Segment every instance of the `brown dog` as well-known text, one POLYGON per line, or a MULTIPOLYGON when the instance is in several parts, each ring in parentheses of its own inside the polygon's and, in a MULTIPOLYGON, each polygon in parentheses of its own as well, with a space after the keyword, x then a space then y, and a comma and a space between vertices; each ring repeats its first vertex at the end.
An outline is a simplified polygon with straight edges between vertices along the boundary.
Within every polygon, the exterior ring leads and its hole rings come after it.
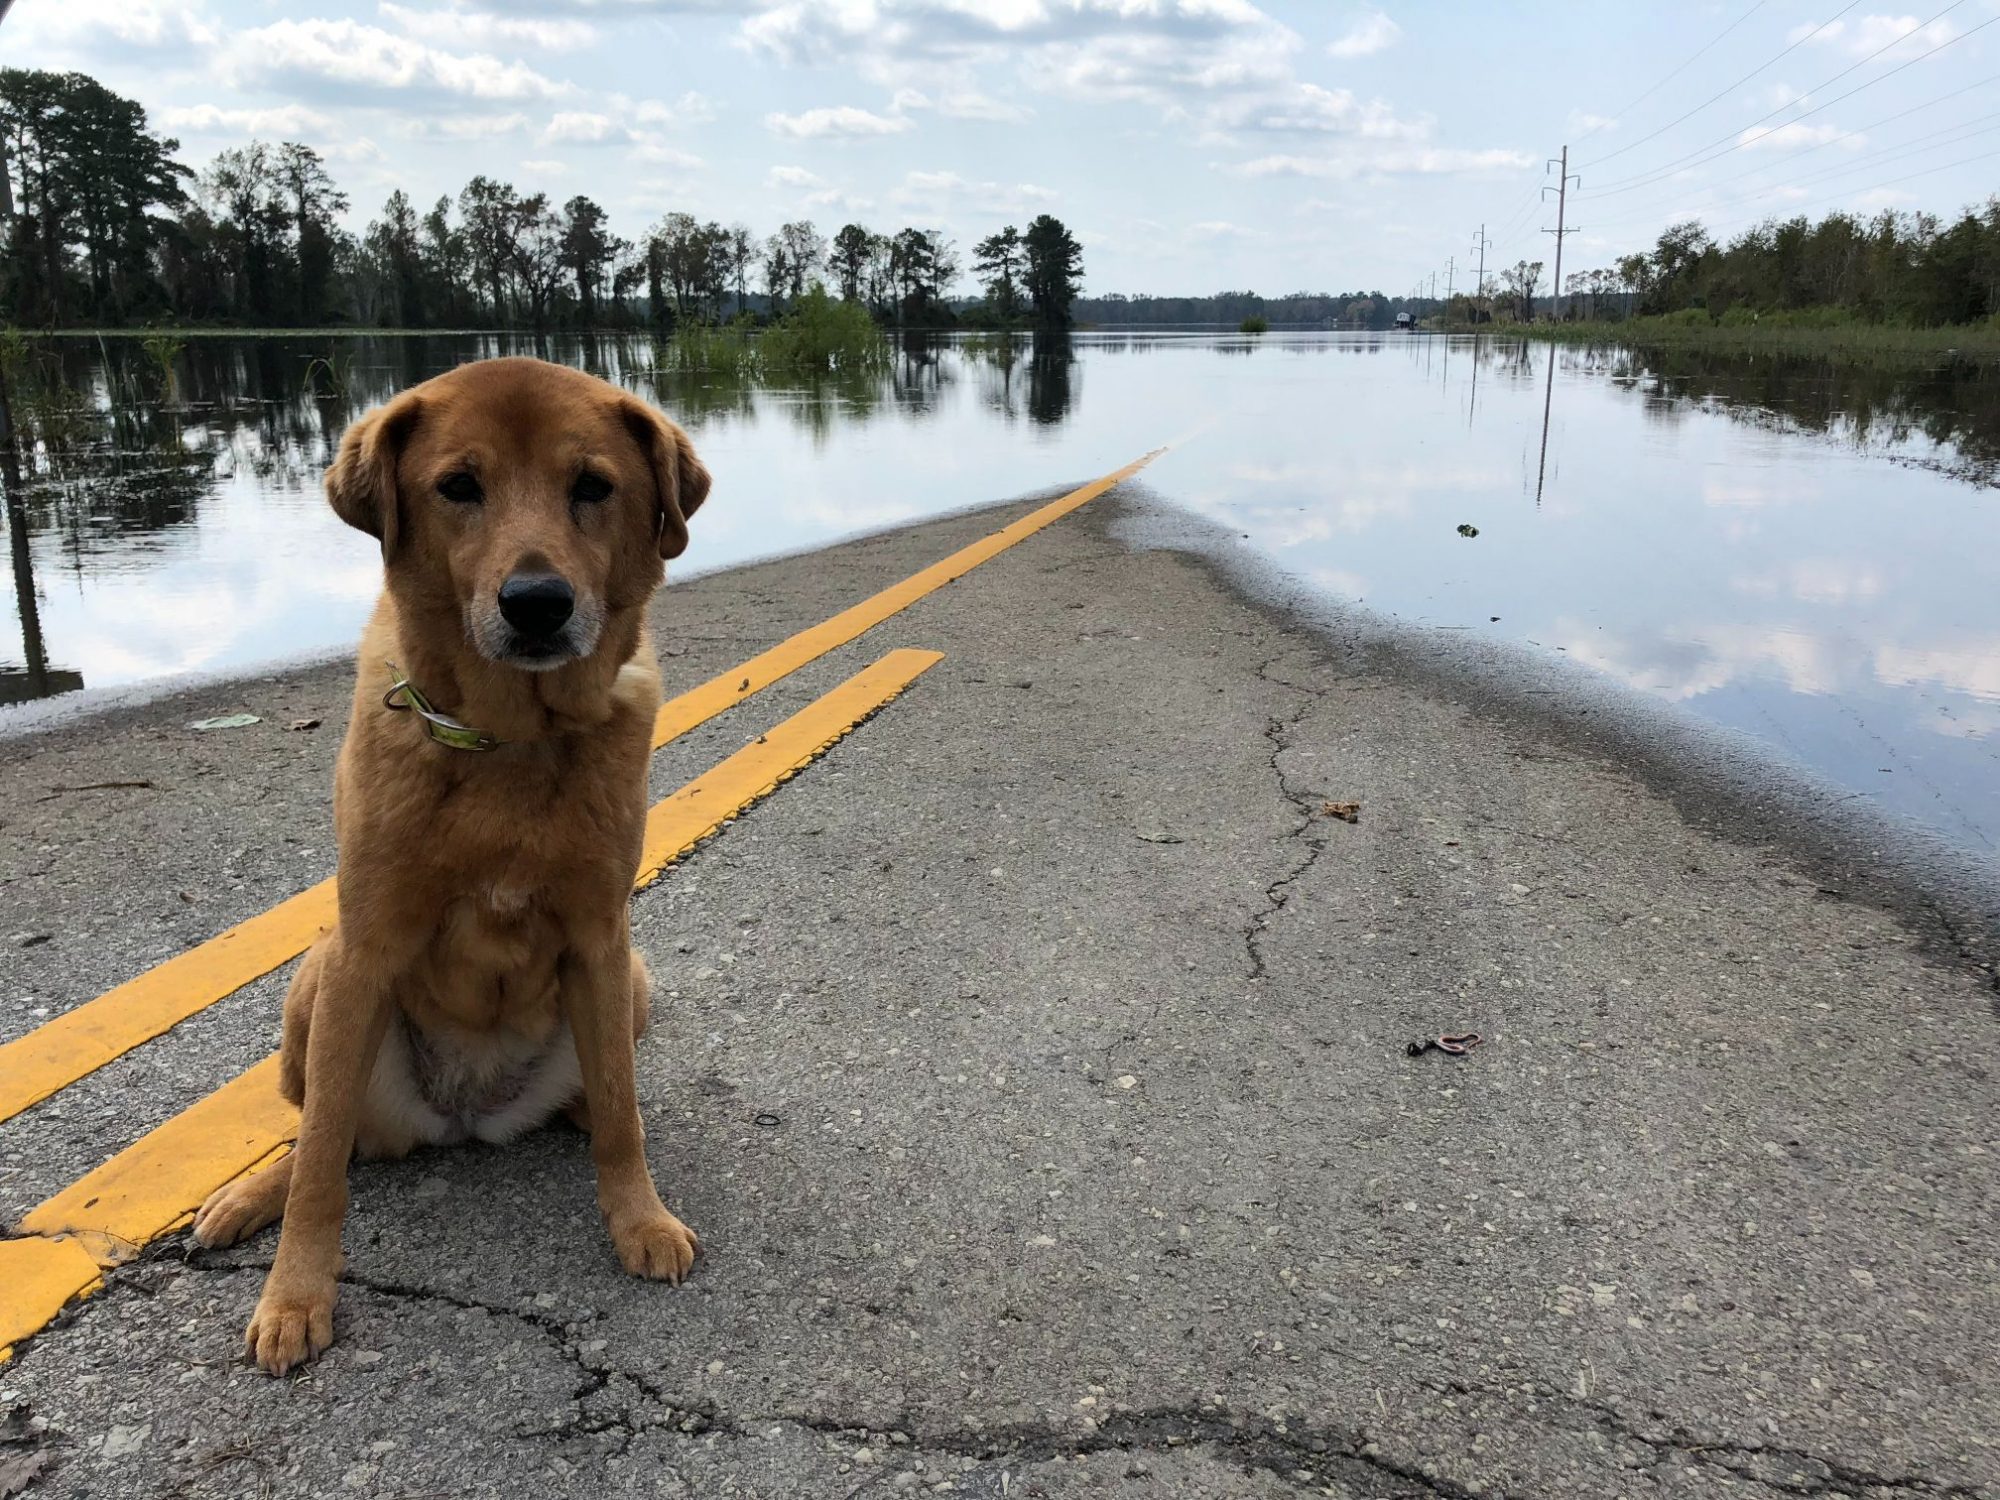
POLYGON ((683 432, 635 398, 595 378, 531 359, 472 363, 412 389, 349 427, 325 483, 334 511, 381 541, 386 585, 361 643, 352 719, 337 768, 334 803, 340 862, 338 923, 304 956, 285 1001, 280 1086, 303 1113, 292 1155, 210 1195, 193 1228, 203 1245, 230 1245, 283 1215, 282 1240, 245 1338, 260 1366, 280 1375, 330 1345, 349 1155, 400 1157, 418 1145, 512 1138, 566 1107, 591 1134, 601 1208, 620 1262, 633 1274, 676 1282, 692 1267, 697 1239, 664 1206, 648 1171, 635 1087, 635 1040, 647 1021, 648 977, 629 940, 628 901, 641 856, 651 738, 661 685, 642 614, 711 482, 683 432))

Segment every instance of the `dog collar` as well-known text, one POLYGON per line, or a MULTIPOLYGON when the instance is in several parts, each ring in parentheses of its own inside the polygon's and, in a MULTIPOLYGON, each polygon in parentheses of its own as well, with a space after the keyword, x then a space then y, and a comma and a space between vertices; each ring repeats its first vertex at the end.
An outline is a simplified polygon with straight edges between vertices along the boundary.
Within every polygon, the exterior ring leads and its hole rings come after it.
POLYGON ((429 701, 400 671, 393 662, 385 662, 396 680, 383 698, 384 706, 393 711, 413 711, 423 720, 426 734, 433 740, 450 748, 467 751, 490 751, 501 747, 502 742, 437 710, 429 701))

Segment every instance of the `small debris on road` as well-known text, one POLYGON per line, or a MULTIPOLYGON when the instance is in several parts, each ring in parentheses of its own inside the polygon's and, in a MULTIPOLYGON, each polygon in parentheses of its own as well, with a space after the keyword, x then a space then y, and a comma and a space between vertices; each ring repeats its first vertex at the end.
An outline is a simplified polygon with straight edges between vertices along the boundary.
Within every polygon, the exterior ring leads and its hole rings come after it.
POLYGON ((1321 804, 1321 814, 1352 824, 1358 824, 1361 804, 1353 801, 1340 802, 1326 801, 1321 804))
POLYGON ((1454 1056, 1461 1056, 1482 1044, 1483 1036, 1475 1031, 1457 1034, 1447 1033, 1411 1041, 1406 1048, 1407 1055, 1414 1057, 1435 1050, 1454 1056))
POLYGON ((240 713, 192 721, 188 728, 199 731, 211 731, 244 727, 262 722, 259 716, 246 713, 240 713))
POLYGON ((1456 528, 1457 534, 1465 538, 1476 538, 1479 534, 1478 528, 1468 523, 1460 523, 1456 528))
POLYGON ((318 728, 322 722, 319 718, 302 718, 291 721, 287 727, 290 732, 309 732, 318 728))

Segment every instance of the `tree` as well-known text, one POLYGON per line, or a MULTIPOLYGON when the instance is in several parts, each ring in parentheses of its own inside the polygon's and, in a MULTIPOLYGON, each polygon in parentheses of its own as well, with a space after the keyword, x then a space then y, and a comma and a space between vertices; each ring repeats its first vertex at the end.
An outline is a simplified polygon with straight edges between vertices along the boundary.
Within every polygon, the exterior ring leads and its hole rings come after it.
POLYGON ((335 215, 345 211, 350 200, 334 186, 321 157, 309 147, 292 141, 280 144, 271 165, 278 184, 289 205, 294 236, 296 288, 295 314, 307 324, 325 321, 334 259, 335 215))
POLYGON ((599 320, 599 295, 623 244, 607 230, 608 217, 604 209, 587 196, 577 195, 564 205, 561 252, 561 263, 573 280, 582 324, 592 326, 599 320))
POLYGON ((171 223, 153 211, 186 206, 185 182, 193 175, 171 157, 179 143, 152 134, 143 107, 81 74, 0 68, 0 131, 10 146, 11 167, 20 189, 15 217, 7 225, 7 264, 0 271, 0 291, 16 319, 54 324, 75 313, 106 321, 119 321, 162 293, 154 271, 154 251, 171 223))
POLYGON ((865 285, 876 237, 859 223, 849 223, 836 232, 828 257, 828 267, 835 277, 844 301, 862 301, 865 295, 865 285))
POLYGON ((989 304, 997 318, 1009 323, 1018 315, 1019 295, 1016 279, 1023 258, 1021 236, 1015 226, 1010 225, 974 245, 974 271, 986 287, 989 304))
POLYGON ((783 243, 783 257, 788 291, 794 300, 803 295, 807 284, 820 268, 826 253, 826 244, 811 221, 800 220, 782 225, 776 237, 783 243))
POLYGON ((469 261, 469 273, 474 286, 486 289, 492 317, 497 324, 509 322, 505 283, 512 258, 512 243, 518 200, 512 186, 481 175, 475 176, 459 194, 458 204, 469 261))
POLYGON ((364 242, 388 272, 398 324, 404 327, 423 327, 428 321, 420 221, 406 193, 398 188, 385 203, 381 218, 369 226, 364 242))
POLYGON ((549 326, 553 304, 563 276, 564 222, 552 207, 546 194, 539 193, 514 201, 507 248, 509 264, 517 284, 528 300, 530 320, 537 329, 549 326))
POLYGON ((1080 289, 1083 271, 1081 247, 1060 220, 1044 213, 1032 221, 1022 239, 1027 262, 1026 285, 1037 323, 1044 328, 1067 329, 1072 323, 1072 306, 1080 289))
POLYGON ((1499 274, 1503 286, 1516 303, 1517 314, 1521 321, 1529 322, 1533 321, 1533 302, 1543 269, 1543 262, 1522 260, 1499 274))
POLYGON ((747 296, 747 272, 756 259, 756 242, 749 227, 740 223, 730 228, 724 250, 728 264, 728 270, 735 298, 735 312, 740 315, 746 310, 747 296))

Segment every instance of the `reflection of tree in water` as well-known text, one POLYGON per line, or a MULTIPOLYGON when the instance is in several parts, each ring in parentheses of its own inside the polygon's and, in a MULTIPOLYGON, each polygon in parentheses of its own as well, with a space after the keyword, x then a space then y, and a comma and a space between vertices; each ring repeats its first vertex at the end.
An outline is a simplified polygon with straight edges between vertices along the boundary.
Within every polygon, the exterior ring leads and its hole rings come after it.
POLYGON ((1896 448, 1918 437, 1949 451, 1925 464, 1982 485, 2000 485, 2000 372, 1965 359, 1947 358, 1934 367, 1917 369, 1839 361, 1816 356, 1730 353, 1674 348, 1581 349, 1566 357, 1566 367, 1603 373, 1612 383, 1643 396, 1649 416, 1674 421, 1696 407, 1721 412, 1739 422, 1786 431, 1812 433, 1864 449, 1896 448))
POLYGON ((1071 338, 1061 333, 1038 333, 1033 339, 1029 364, 1029 414, 1035 422, 1047 425, 1059 424, 1068 416, 1074 401, 1074 370, 1076 361, 1071 338))

